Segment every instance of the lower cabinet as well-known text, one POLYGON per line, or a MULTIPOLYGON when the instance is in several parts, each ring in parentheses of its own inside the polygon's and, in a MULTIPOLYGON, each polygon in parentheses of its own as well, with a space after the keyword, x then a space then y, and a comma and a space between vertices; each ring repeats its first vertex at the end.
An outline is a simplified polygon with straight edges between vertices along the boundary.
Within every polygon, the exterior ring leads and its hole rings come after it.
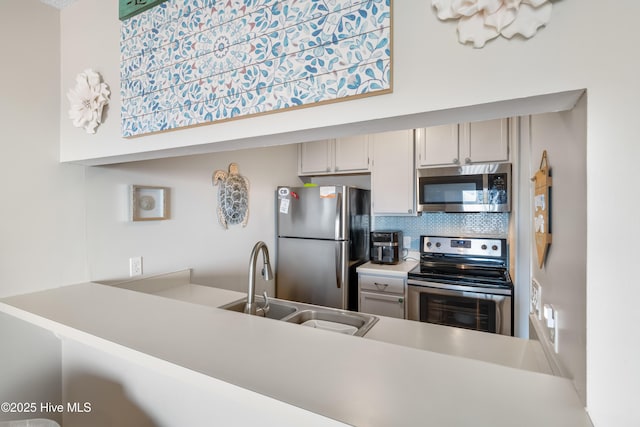
POLYGON ((404 319, 405 315, 404 296, 396 295, 388 295, 366 292, 360 292, 360 312, 404 319))
POLYGON ((358 311, 366 313, 398 318, 405 318, 405 300, 406 278, 379 275, 359 274, 358 286, 359 292, 359 302, 358 311))

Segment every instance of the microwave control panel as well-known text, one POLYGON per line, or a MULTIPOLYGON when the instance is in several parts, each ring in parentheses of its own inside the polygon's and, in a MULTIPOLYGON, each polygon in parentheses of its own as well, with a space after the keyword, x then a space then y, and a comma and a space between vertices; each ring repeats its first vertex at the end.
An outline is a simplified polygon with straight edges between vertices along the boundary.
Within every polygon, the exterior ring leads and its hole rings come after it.
POLYGON ((488 204, 497 204, 499 205, 508 203, 507 196, 507 174, 490 174, 488 178, 488 204))

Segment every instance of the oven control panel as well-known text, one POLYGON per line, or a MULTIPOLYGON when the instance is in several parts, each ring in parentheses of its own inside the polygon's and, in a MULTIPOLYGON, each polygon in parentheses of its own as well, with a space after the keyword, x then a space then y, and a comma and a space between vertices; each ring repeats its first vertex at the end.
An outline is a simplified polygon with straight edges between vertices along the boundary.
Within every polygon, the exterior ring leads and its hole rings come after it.
POLYGON ((422 236, 421 241, 422 245, 421 250, 422 253, 435 253, 474 256, 496 257, 500 258, 505 256, 506 246, 506 239, 476 238, 462 238, 444 237, 422 236))

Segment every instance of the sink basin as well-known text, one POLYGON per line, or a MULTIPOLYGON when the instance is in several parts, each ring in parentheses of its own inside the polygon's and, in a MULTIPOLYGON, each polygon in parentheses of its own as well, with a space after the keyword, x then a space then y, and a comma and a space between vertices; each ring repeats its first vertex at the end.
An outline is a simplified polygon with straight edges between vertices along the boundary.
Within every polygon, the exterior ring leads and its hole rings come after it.
MULTIPOLYGON (((282 319, 296 312, 297 307, 269 299, 269 303, 270 309, 264 317, 277 320, 282 319)), ((234 302, 220 307, 222 309, 244 313, 245 303, 246 305, 246 299, 234 302)), ((259 307, 262 308, 264 305, 264 299, 256 298, 259 307)))
POLYGON ((349 312, 338 310, 322 308, 301 310, 283 319, 285 321, 315 328, 333 331, 356 336, 363 336, 377 322, 378 318, 374 316, 362 313, 349 312))
MULTIPOLYGON (((265 317, 272 319, 285 321, 291 323, 357 336, 364 336, 378 320, 376 316, 364 313, 354 312, 283 300, 269 298, 269 304, 270 308, 265 317)), ((245 299, 218 307, 222 309, 244 313, 244 308, 247 300, 245 299)), ((256 301, 261 309, 264 305, 264 298, 256 295, 256 301)))

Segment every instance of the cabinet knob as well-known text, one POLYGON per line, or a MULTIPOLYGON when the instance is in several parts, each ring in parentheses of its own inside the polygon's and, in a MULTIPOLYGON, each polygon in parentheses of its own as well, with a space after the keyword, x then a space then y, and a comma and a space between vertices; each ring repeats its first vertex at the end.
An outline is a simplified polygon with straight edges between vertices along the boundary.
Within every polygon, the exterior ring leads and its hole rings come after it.
POLYGON ((458 158, 454 158, 452 161, 453 164, 459 164, 459 160, 458 158))
POLYGON ((468 157, 467 156, 464 160, 466 164, 467 164, 471 163, 471 159, 468 157))
POLYGON ((326 169, 326 172, 330 172, 331 170, 330 166, 329 168, 328 166, 326 169))
POLYGON ((410 214, 414 212, 413 211, 412 209, 408 209, 408 213, 410 214))

